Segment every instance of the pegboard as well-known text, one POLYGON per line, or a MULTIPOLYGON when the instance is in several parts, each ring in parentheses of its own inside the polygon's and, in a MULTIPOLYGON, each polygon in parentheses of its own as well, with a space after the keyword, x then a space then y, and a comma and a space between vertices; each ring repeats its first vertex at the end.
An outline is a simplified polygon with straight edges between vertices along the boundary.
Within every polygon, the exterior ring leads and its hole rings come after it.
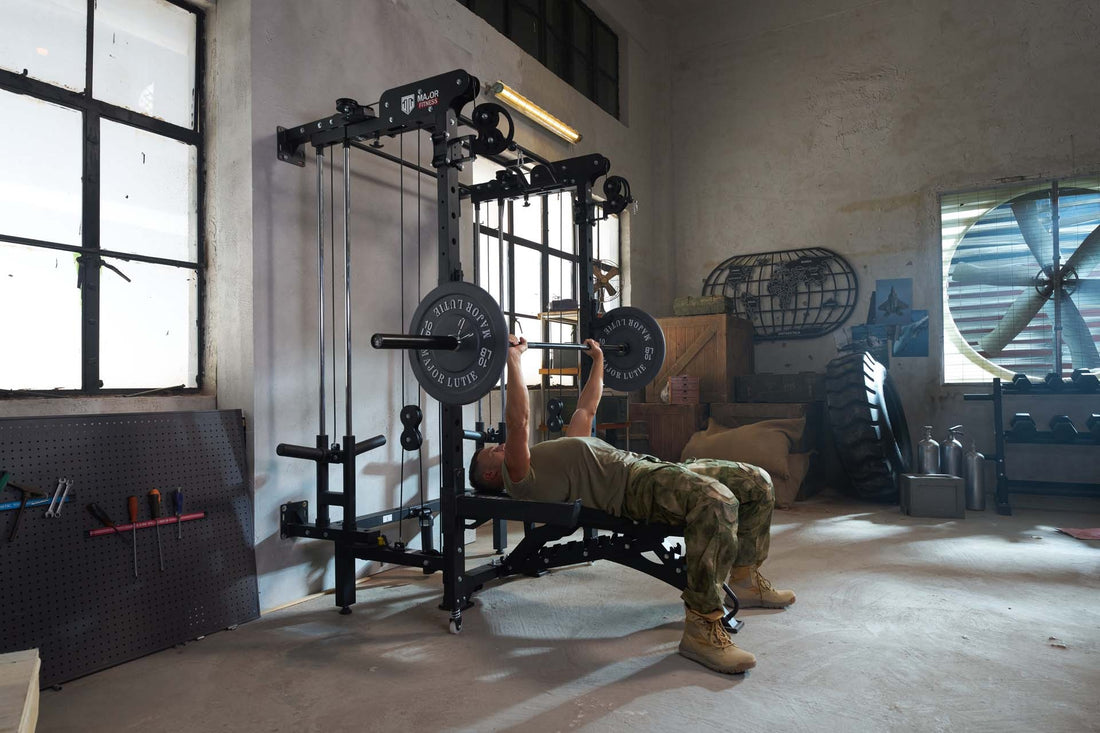
MULTIPOLYGON (((0 419, 0 469, 11 473, 10 481, 52 494, 61 476, 73 480, 69 499, 59 517, 47 518, 45 505, 26 509, 14 542, 7 542, 17 511, 0 511, 0 653, 38 647, 42 659, 41 684, 48 687, 260 616, 254 552, 253 509, 240 410, 0 419), (179 540, 175 523, 160 526, 165 571, 160 571, 155 528, 91 537, 87 533, 102 526, 85 508, 94 501, 119 525, 128 524, 127 496, 139 497, 139 521, 151 519, 147 493, 154 487, 162 493, 163 515, 172 515, 171 491, 184 490, 184 513, 205 512, 205 518, 181 523, 179 540), (136 537, 138 578, 134 578, 132 541, 136 537)), ((8 487, 0 495, 0 501, 19 499, 20 494, 8 487)))

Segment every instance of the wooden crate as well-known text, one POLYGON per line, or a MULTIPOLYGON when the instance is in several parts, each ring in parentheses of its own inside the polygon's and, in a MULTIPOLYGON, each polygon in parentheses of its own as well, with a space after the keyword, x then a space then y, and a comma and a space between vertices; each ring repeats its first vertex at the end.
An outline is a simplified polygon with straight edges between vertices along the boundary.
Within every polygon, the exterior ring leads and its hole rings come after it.
POLYGON ((683 449, 692 435, 697 431, 705 428, 707 417, 707 405, 691 405, 648 403, 634 403, 629 405, 632 438, 635 433, 648 443, 648 453, 663 460, 679 461, 683 449), (644 434, 642 426, 638 423, 644 423, 644 434))
POLYGON ((731 313, 736 311, 734 299, 726 296, 718 295, 714 296, 687 296, 674 299, 673 306, 673 312, 675 316, 687 316, 708 314, 731 313))
POLYGON ((751 374, 753 370, 753 335, 751 322, 727 314, 704 315, 662 318, 658 321, 664 333, 666 344, 666 356, 659 374, 645 389, 645 402, 659 402, 659 394, 666 385, 670 376, 684 374, 700 378, 700 402, 730 402, 734 400, 734 378, 739 375, 751 374))
POLYGON ((737 402, 761 403, 795 403, 821 401, 825 400, 825 374, 805 371, 793 374, 772 373, 741 375, 736 378, 735 389, 735 398, 737 402))

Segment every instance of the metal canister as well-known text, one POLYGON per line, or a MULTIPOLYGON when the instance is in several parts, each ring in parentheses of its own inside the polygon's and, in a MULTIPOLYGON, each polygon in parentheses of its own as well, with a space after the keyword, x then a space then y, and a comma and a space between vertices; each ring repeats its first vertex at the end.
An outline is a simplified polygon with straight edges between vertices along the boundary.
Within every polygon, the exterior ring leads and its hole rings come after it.
POLYGON ((933 439, 933 426, 923 426, 924 436, 918 444, 918 468, 917 473, 923 475, 940 473, 940 444, 933 439))
POLYGON ((963 434, 961 424, 951 427, 941 446, 941 471, 945 474, 958 477, 963 477, 963 448, 959 439, 963 434))
POLYGON ((977 451, 973 439, 971 439, 969 448, 964 457, 964 479, 967 510, 984 511, 985 507, 985 490, 984 471, 985 457, 977 451))

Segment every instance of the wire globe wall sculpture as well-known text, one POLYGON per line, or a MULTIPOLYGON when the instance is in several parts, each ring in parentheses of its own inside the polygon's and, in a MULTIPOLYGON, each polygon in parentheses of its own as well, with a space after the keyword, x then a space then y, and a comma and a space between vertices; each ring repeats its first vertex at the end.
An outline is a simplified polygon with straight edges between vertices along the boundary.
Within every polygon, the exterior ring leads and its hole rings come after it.
POLYGON ((858 280, 852 266, 839 255, 825 248, 805 248, 734 256, 721 263, 705 278, 702 295, 722 295, 731 299, 735 315, 752 322, 756 341, 816 338, 829 333, 841 326, 851 315, 858 297, 858 280))

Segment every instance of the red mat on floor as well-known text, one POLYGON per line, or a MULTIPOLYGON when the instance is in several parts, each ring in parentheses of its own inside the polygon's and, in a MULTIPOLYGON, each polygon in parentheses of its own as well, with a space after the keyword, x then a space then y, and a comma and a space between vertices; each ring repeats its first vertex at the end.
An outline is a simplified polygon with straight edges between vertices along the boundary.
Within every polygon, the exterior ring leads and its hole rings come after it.
POLYGON ((1087 528, 1083 529, 1077 528, 1058 528, 1058 531, 1062 532, 1078 539, 1087 540, 1100 540, 1100 528, 1087 528))

